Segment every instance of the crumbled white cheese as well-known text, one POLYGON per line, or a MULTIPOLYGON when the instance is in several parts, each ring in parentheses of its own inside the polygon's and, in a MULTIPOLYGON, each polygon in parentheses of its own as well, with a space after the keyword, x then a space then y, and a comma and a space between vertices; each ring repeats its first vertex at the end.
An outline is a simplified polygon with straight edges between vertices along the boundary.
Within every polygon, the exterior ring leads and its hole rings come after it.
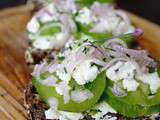
POLYGON ((136 80, 132 79, 125 79, 122 81, 123 87, 124 89, 128 89, 126 90, 130 92, 131 91, 136 91, 139 85, 138 81, 137 83, 136 80))
MULTIPOLYGON (((96 20, 94 27, 89 31, 91 32, 95 32, 99 33, 110 32, 114 34, 115 35, 116 35, 133 32, 135 29, 130 23, 127 18, 127 15, 123 12, 119 10, 113 10, 110 6, 110 10, 106 11, 103 15, 99 16, 96 16, 97 22, 96 20), (124 18, 121 17, 123 16, 124 18)), ((98 5, 99 7, 102 5, 98 5)))
POLYGON ((122 21, 121 21, 118 26, 120 28, 118 29, 115 28, 113 31, 113 32, 114 35, 118 35, 124 33, 122 34, 133 33, 135 31, 135 27, 134 27, 131 25, 126 25, 126 23, 122 21))
POLYGON ((55 6, 60 12, 67 13, 71 13, 75 14, 77 10, 77 5, 75 4, 75 0, 56 0, 56 4, 55 5, 57 6, 55 6))
POLYGON ((120 23, 121 25, 122 23, 123 22, 124 25, 125 23, 122 21, 121 23, 120 21, 121 19, 118 17, 114 15, 108 18, 107 19, 109 26, 108 30, 109 29, 112 31, 114 31, 120 23))
POLYGON ((92 115, 93 118, 95 118, 95 120, 101 120, 99 119, 106 120, 117 120, 117 118, 113 117, 109 118, 111 117, 109 116, 104 117, 104 119, 102 119, 105 114, 109 112, 112 113, 116 113, 116 111, 109 105, 105 102, 104 101, 102 102, 96 106, 95 105, 94 109, 99 110, 101 111, 96 113, 97 114, 92 115))
POLYGON ((61 95, 63 95, 63 91, 57 84, 56 88, 56 92, 61 95))
POLYGON ((89 82, 91 82, 95 80, 99 72, 98 68, 95 66, 91 66, 91 64, 92 60, 87 60, 85 61, 78 66, 76 67, 75 71, 74 71, 72 76, 79 85, 83 85, 89 82))
POLYGON ((53 39, 52 37, 50 41, 52 41, 50 43, 50 47, 53 48, 58 49, 64 46, 67 41, 68 40, 70 35, 67 33, 66 33, 60 32, 62 33, 57 33, 54 37, 53 35, 53 39))
POLYGON ((40 75, 45 72, 46 72, 47 67, 47 63, 45 59, 42 63, 38 64, 36 64, 32 73, 30 74, 38 80, 40 80, 41 75, 40 77, 40 75))
MULTIPOLYGON (((156 120, 155 118, 159 118, 159 116, 160 116, 158 112, 158 113, 151 116, 150 118, 151 120, 156 120)), ((157 120, 158 120, 158 119, 157 120)))
POLYGON ((63 111, 59 111, 60 115, 61 114, 59 118, 61 120, 79 120, 83 118, 83 117, 82 113, 68 112, 63 111))
POLYGON ((70 89, 68 85, 68 82, 64 81, 61 82, 57 84, 56 84, 55 88, 56 86, 56 92, 61 95, 63 95, 66 89, 68 91, 70 89))
POLYGON ((40 25, 36 17, 33 17, 29 23, 27 25, 27 29, 29 32, 34 33, 38 32, 38 31, 40 27, 40 25))
POLYGON ((74 42, 74 37, 72 35, 67 42, 66 41, 65 48, 69 48, 74 42))
POLYGON ((51 21, 54 20, 53 16, 48 15, 50 14, 45 13, 43 16, 43 17, 40 18, 40 20, 42 23, 46 23, 51 21))
POLYGON ((93 20, 91 13, 91 11, 86 7, 82 8, 79 12, 79 14, 80 15, 76 16, 76 21, 77 21, 83 24, 90 24, 93 20))
POLYGON ((59 115, 57 111, 56 111, 52 108, 49 109, 45 111, 45 115, 46 119, 59 119, 59 115))
POLYGON ((159 76, 157 72, 153 72, 155 73, 151 73, 139 75, 136 76, 137 79, 142 81, 143 82, 147 84, 149 84, 151 92, 152 92, 152 94, 156 93, 157 91, 160 87, 160 80, 159 76))
POLYGON ((110 28, 109 30, 109 25, 107 21, 102 21, 104 22, 97 23, 90 31, 90 32, 103 33, 107 31, 107 32, 111 32, 110 28))
POLYGON ((54 97, 52 97, 48 99, 47 102, 50 107, 54 110, 57 110, 58 108, 58 99, 54 97))
MULTIPOLYGON (((84 115, 81 113, 71 112, 61 111, 57 111, 52 108, 48 109, 50 110, 45 111, 45 115, 47 119, 52 119, 67 120, 79 120, 84 118, 84 115)), ((93 109, 102 111, 100 112, 95 113, 97 114, 92 115, 92 118, 95 118, 95 120, 118 120, 116 119, 118 118, 114 117, 109 118, 111 117, 106 115, 103 119, 103 117, 104 115, 109 112, 112 113, 116 113, 116 111, 110 106, 105 102, 104 101, 102 102, 101 103, 96 105, 93 109)))
POLYGON ((44 50, 52 48, 50 46, 50 41, 44 37, 38 37, 40 38, 36 38, 38 39, 33 42, 33 46, 37 49, 40 49, 44 50))
POLYGON ((117 62, 115 65, 106 70, 106 75, 109 79, 114 81, 115 82, 116 82, 122 79, 119 75, 119 71, 120 67, 121 67, 125 64, 122 62, 117 62))
POLYGON ((71 80, 71 75, 69 73, 65 73, 65 71, 58 71, 57 69, 56 74, 60 79, 60 80, 68 82, 71 80))
POLYGON ((134 63, 136 62, 130 61, 126 62, 119 62, 115 64, 115 65, 111 67, 107 70, 106 69, 106 73, 107 77, 115 82, 117 82, 119 80, 124 80, 122 81, 124 89, 127 89, 129 91, 136 91, 136 90, 139 85, 140 84, 136 81, 137 80, 141 80, 143 82, 150 85, 150 89, 153 94, 157 92, 157 91, 160 87, 160 79, 157 72, 152 73, 148 73, 144 74, 139 73, 140 71, 138 70, 136 65, 138 65, 134 63), (134 79, 134 75, 136 78, 136 80, 134 79))
POLYGON ((58 33, 60 34, 56 34, 56 39, 57 41, 61 41, 64 37, 64 33, 58 33))
POLYGON ((128 27, 130 27, 128 25, 127 26, 125 22, 121 20, 121 18, 118 17, 113 17, 113 21, 110 21, 110 23, 115 23, 110 25, 111 28, 110 28, 112 32, 116 35, 124 33, 125 34, 128 31, 128 27), (115 19, 115 20, 114 19, 115 19), (114 21, 114 22, 113 22, 114 21))
POLYGON ((132 79, 133 78, 135 74, 136 68, 135 63, 134 65, 135 61, 134 63, 131 61, 127 62, 126 61, 122 67, 120 67, 119 72, 119 73, 121 77, 121 78, 126 79, 124 78, 128 79, 132 79))
POLYGON ((52 4, 50 4, 41 10, 40 12, 44 13, 40 15, 39 18, 42 23, 46 23, 55 20, 53 21, 57 21, 59 16, 59 15, 56 9, 55 10, 55 6, 52 2, 52 4))
POLYGON ((107 19, 102 19, 102 20, 104 24, 104 27, 100 30, 103 32, 108 31, 108 32, 112 32, 116 29, 120 22, 120 18, 118 18, 115 16, 111 16, 109 17, 105 18, 107 19), (102 30, 103 30, 104 31, 102 31, 102 30))
POLYGON ((109 68, 106 72, 107 77, 113 81, 116 82, 120 80, 124 80, 122 82, 124 90, 125 89, 127 89, 127 91, 136 91, 138 86, 139 86, 139 84, 134 78, 134 77, 136 73, 136 66, 135 62, 131 61, 127 61, 129 62, 119 62, 117 63, 113 66, 109 68))
POLYGON ((107 16, 98 18, 96 18, 100 20, 98 21, 93 29, 91 29, 91 32, 94 32, 103 33, 107 31, 108 32, 113 32, 115 34, 119 34, 123 32, 124 31, 120 31, 120 30, 116 28, 120 27, 120 25, 124 28, 123 26, 125 25, 125 22, 122 21, 121 18, 116 16, 114 12, 110 12, 112 13, 108 13, 107 16))
POLYGON ((127 61, 129 62, 118 62, 113 66, 108 69, 107 68, 106 74, 108 78, 116 82, 122 79, 132 79, 134 77, 135 73, 136 67, 132 61, 127 61))
POLYGON ((56 84, 57 80, 58 79, 54 76, 52 75, 50 76, 44 80, 40 80, 40 81, 43 85, 50 86, 54 86, 56 84))
POLYGON ((46 50, 49 49, 54 49, 52 48, 57 49, 58 49, 64 46, 67 41, 69 37, 69 34, 67 33, 60 32, 62 33, 58 33, 53 36, 36 36, 36 40, 34 41, 33 42, 33 46, 38 49, 46 50))
POLYGON ((69 92, 70 88, 68 84, 68 82, 64 81, 61 82, 55 85, 56 91, 58 94, 63 95, 64 99, 64 103, 68 103, 70 99, 70 97, 69 92))
POLYGON ((49 110, 45 111, 46 120, 47 119, 52 119, 67 120, 79 120, 83 118, 84 116, 83 117, 82 113, 69 112, 61 111, 55 111, 54 109, 50 108, 49 110))
POLYGON ((71 92, 71 99, 76 102, 79 103, 81 103, 92 98, 94 96, 93 93, 92 94, 89 90, 85 89, 87 90, 76 90, 71 92))

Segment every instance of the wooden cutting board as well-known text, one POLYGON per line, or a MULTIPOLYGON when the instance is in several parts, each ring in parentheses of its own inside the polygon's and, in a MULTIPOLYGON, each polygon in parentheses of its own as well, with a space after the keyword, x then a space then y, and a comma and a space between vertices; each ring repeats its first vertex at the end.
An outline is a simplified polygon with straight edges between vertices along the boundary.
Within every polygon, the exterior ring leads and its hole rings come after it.
MULTIPOLYGON (((23 104, 23 92, 25 87, 29 81, 30 77, 30 72, 25 62, 24 57, 24 53, 28 45, 28 41, 27 36, 25 29, 25 27, 32 14, 33 6, 31 5, 27 5, 29 6, 22 6, 20 7, 3 10, 0 11, 0 120, 24 120, 28 119, 27 113, 23 104)), ((145 30, 145 33, 141 40, 137 41, 145 48, 148 49, 151 54, 158 59, 160 58, 160 28, 159 26, 134 15, 129 13, 130 16, 135 25, 145 30)))

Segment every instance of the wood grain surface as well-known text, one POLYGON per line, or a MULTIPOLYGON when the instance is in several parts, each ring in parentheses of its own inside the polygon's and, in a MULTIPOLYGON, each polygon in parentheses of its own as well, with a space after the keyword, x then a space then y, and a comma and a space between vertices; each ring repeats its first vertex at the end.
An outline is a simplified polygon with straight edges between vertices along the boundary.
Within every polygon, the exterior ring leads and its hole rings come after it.
POLYGON ((26 32, 25 28, 27 23, 31 16, 32 6, 20 6, 22 7, 8 9, 6 10, 1 10, 0 13, 0 120, 26 120, 27 118, 27 113, 23 104, 23 93, 24 89, 28 82, 30 78, 30 72, 25 62, 24 55, 24 53, 28 45, 28 41, 26 32))
MULTIPOLYGON (((34 6, 31 5, 27 6, 23 6, 16 8, 9 9, 0 11, 0 120, 24 120, 28 119, 27 114, 27 113, 23 104, 23 92, 26 86, 30 79, 30 72, 25 62, 24 57, 24 53, 28 45, 28 43, 27 34, 25 29, 26 25, 32 14, 33 7, 34 6)), ((141 40, 139 40, 139 42, 143 47, 148 49, 150 53, 158 59, 160 58, 160 27, 150 22, 129 13, 130 16, 135 24, 139 27, 144 29, 145 33, 141 40)))

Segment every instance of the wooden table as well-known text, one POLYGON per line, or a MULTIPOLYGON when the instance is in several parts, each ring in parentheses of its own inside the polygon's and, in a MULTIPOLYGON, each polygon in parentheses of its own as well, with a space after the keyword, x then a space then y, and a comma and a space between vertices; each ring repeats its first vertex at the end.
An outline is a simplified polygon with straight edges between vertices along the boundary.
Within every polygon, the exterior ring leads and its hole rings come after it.
MULTIPOLYGON (((27 23, 31 16, 33 8, 33 5, 29 5, 27 6, 23 6, 0 11, 0 120, 25 120, 29 117, 27 117, 27 113, 23 104, 23 92, 25 87, 29 81, 30 77, 30 72, 25 62, 24 57, 24 53, 28 45, 28 41, 26 32, 25 28, 27 23)), ((151 54, 158 59, 160 58, 160 27, 143 19, 129 13, 129 14, 135 25, 145 30, 145 33, 141 40, 138 41, 143 47, 148 49, 151 54)))
POLYGON ((0 119, 3 120, 26 120, 27 118, 27 114, 23 105, 23 92, 25 87, 29 80, 30 75, 29 74, 29 70, 25 62, 24 55, 24 53, 28 45, 28 41, 27 36, 25 29, 25 27, 27 23, 31 16, 31 11, 33 6, 20 6, 22 7, 8 9, 6 10, 1 10, 0 13, 0 119))

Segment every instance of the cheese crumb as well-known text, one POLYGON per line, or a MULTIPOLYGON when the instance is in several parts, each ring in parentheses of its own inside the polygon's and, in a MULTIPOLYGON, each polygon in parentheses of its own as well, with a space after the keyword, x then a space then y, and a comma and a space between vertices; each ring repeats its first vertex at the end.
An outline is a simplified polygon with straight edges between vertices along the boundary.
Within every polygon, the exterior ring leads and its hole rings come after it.
POLYGON ((49 109, 45 111, 45 115, 46 119, 59 119, 59 115, 58 115, 57 111, 56 111, 52 108, 49 109))
POLYGON ((63 70, 63 72, 59 71, 56 71, 56 75, 63 81, 69 82, 71 79, 71 75, 69 73, 65 73, 63 70))
POLYGON ((58 21, 59 14, 55 8, 55 6, 52 2, 52 4, 50 4, 44 8, 39 12, 43 13, 39 15, 39 18, 42 23, 45 23, 53 21, 58 21))
POLYGON ((35 48, 44 50, 52 48, 50 46, 50 41, 44 37, 39 37, 38 39, 33 42, 33 45, 35 48))
POLYGON ((51 108, 45 111, 46 120, 47 119, 52 119, 67 120, 78 120, 83 119, 84 115, 83 117, 82 113, 69 112, 63 111, 55 111, 55 110, 51 108))
POLYGON ((110 112, 111 113, 116 113, 116 111, 108 104, 104 101, 102 101, 102 102, 95 106, 94 109, 99 110, 101 111, 96 113, 97 114, 92 115, 93 118, 95 118, 95 120, 117 120, 117 118, 115 117, 106 116, 102 119, 103 116, 107 114, 106 113, 110 112))
POLYGON ((74 71, 72 76, 79 85, 83 85, 89 82, 93 82, 96 78, 99 72, 98 68, 95 66, 91 66, 91 64, 92 60, 87 60, 85 61, 77 67, 76 67, 75 71, 74 71))
POLYGON ((131 61, 127 62, 118 62, 113 66, 109 68, 106 72, 107 77, 115 82, 116 82, 123 79, 131 79, 133 78, 135 74, 136 68, 135 64, 131 61))
POLYGON ((38 32, 38 31, 40 27, 40 25, 36 17, 33 17, 29 23, 27 25, 27 29, 29 32, 34 33, 38 32))
POLYGON ((76 17, 76 21, 77 21, 83 24, 89 24, 93 21, 92 17, 91 12, 87 7, 85 7, 79 11, 79 15, 76 17))
POLYGON ((44 80, 40 80, 40 81, 43 85, 50 86, 54 86, 56 84, 57 80, 58 79, 54 76, 52 75, 50 76, 44 80))
POLYGON ((122 81, 123 87, 124 89, 128 89, 126 90, 130 92, 131 91, 136 91, 139 85, 138 81, 137 83, 136 80, 132 79, 131 80, 129 79, 125 79, 122 81))
POLYGON ((64 81, 61 82, 55 85, 56 91, 58 94, 63 95, 64 99, 64 102, 65 104, 69 102, 70 98, 69 92, 70 88, 68 84, 68 82, 64 81))
POLYGON ((83 119, 84 115, 83 117, 82 113, 68 112, 62 111, 58 112, 61 114, 59 118, 61 120, 78 120, 83 119))
POLYGON ((54 97, 50 98, 49 98, 47 102, 50 107, 55 110, 59 109, 58 108, 58 99, 54 97))
POLYGON ((150 88, 152 94, 155 94, 160 87, 160 80, 159 76, 157 72, 153 72, 155 73, 150 73, 141 75, 137 75, 136 77, 137 79, 142 81, 143 82, 147 84, 149 84, 150 88))
POLYGON ((119 75, 119 71, 120 67, 124 66, 123 65, 123 62, 117 62, 115 65, 106 70, 106 76, 111 80, 115 82, 116 82, 122 79, 119 75))
POLYGON ((113 66, 109 68, 106 72, 107 77, 113 81, 116 82, 120 80, 124 80, 122 82, 124 90, 125 89, 127 89, 127 91, 136 91, 138 86, 139 86, 139 84, 134 78, 134 77, 136 73, 136 66, 134 61, 129 61, 127 62, 119 62, 117 63, 113 66))
POLYGON ((50 42, 51 40, 50 44, 51 48, 59 49, 59 48, 63 47, 69 38, 70 34, 69 33, 59 32, 61 33, 57 33, 54 37, 53 35, 53 39, 52 37, 51 39, 50 42))
POLYGON ((87 90, 80 90, 72 91, 71 94, 71 99, 76 102, 79 103, 81 103, 87 100, 92 98, 94 96, 93 93, 92 94, 89 90, 85 89, 87 90))

